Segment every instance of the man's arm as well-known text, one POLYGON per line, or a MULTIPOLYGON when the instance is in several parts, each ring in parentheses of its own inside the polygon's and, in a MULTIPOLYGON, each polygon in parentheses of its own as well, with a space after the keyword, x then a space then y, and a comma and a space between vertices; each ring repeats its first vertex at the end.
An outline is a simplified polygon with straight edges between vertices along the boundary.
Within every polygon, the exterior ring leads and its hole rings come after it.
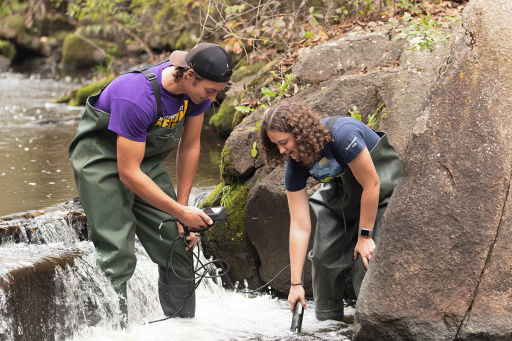
POLYGON ((198 208, 182 205, 174 200, 162 191, 154 181, 141 171, 140 166, 144 157, 146 143, 133 141, 122 136, 118 135, 117 142, 117 152, 119 176, 124 185, 134 193, 155 207, 170 214, 192 228, 205 227, 214 222, 203 212, 198 208))

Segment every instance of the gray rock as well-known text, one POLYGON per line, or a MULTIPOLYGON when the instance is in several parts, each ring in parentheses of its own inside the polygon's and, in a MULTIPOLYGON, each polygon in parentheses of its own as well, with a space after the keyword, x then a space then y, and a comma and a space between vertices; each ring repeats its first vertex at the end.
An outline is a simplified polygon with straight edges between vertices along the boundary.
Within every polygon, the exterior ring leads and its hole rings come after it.
POLYGON ((6 57, 2 55, 0 55, 0 71, 4 71, 8 70, 11 64, 11 60, 6 57))
MULTIPOLYGON (((246 232, 259 254, 261 263, 259 274, 263 282, 268 282, 285 267, 290 264, 289 253, 289 231, 290 219, 286 194, 284 187, 284 167, 277 167, 267 176, 260 179, 250 192, 247 201, 245 213, 245 220, 246 232)), ((286 270, 283 274, 271 283, 272 288, 283 293, 287 293, 290 287, 290 271, 286 270)), ((310 296, 312 295, 311 274, 311 262, 307 261, 305 269, 305 288, 310 296)), ((312 214, 312 236, 314 235, 316 220, 312 214)), ((311 186, 308 186, 309 195, 315 193, 311 186)), ((308 250, 312 248, 313 239, 311 236, 308 250)))
POLYGON ((259 152, 256 158, 251 155, 251 151, 259 133, 256 129, 256 122, 260 122, 264 110, 260 109, 236 127, 226 141, 222 155, 221 164, 221 175, 227 183, 245 180, 254 174, 255 170, 263 166, 265 162, 261 151, 262 149, 261 142, 258 141, 257 148, 259 152))
POLYGON ((390 67, 399 59, 403 50, 404 40, 390 40, 390 30, 382 32, 367 34, 349 34, 338 40, 330 41, 305 50, 301 56, 299 62, 293 69, 294 76, 298 79, 301 84, 315 84, 328 80, 334 76, 346 74, 354 74, 363 70, 373 70, 383 67, 390 67))
POLYGON ((506 233, 506 214, 501 225, 503 207, 508 193, 512 160, 511 143, 512 84, 509 71, 512 67, 511 48, 506 29, 511 25, 512 5, 509 1, 472 0, 464 11, 463 28, 457 31, 447 47, 447 61, 422 107, 422 114, 414 129, 415 135, 408 145, 404 159, 405 168, 383 220, 383 230, 362 287, 356 310, 353 340, 453 340, 459 337, 464 340, 481 340, 492 335, 491 339, 510 339, 510 300, 503 302, 494 312, 492 303, 507 296, 503 288, 511 287, 510 273, 497 275, 501 271, 510 268, 511 261, 499 257, 508 253, 496 239, 499 227, 506 233), (501 321, 489 325, 481 318, 490 312, 501 321), (492 260, 500 262, 499 270, 495 264, 492 260))

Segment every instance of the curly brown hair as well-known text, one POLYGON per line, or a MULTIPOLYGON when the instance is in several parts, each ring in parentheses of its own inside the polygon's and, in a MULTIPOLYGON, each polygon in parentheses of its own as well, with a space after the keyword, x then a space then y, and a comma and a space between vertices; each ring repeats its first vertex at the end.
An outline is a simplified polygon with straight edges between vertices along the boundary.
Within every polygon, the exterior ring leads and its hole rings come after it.
POLYGON ((295 139, 298 151, 296 160, 306 166, 309 166, 317 160, 326 143, 330 142, 331 138, 326 127, 321 121, 321 117, 312 109, 306 105, 301 103, 283 102, 271 107, 265 117, 263 122, 260 126, 260 139, 262 142, 267 164, 276 166, 284 163, 285 159, 284 155, 280 154, 279 150, 275 144, 271 142, 266 131, 274 131, 288 133, 292 133, 295 139))

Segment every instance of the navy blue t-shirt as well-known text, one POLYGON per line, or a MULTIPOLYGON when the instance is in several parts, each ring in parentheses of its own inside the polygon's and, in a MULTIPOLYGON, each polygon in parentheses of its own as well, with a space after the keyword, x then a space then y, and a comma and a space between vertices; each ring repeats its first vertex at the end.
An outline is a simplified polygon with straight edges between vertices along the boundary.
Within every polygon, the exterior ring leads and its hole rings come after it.
MULTIPOLYGON (((353 117, 340 117, 335 122, 332 131, 332 139, 338 153, 347 164, 354 160, 366 146, 370 152, 381 138, 370 128, 353 117)), ((318 160, 309 167, 309 175, 319 182, 327 182, 346 173, 349 169, 346 164, 341 165, 337 162, 329 145, 330 144, 326 144, 318 160)), ((304 169, 293 159, 289 159, 286 165, 285 174, 285 187, 287 191, 293 192, 301 190, 306 187, 306 183, 309 176, 306 176, 304 169)), ((321 121, 325 124, 329 118, 325 118, 321 121)))

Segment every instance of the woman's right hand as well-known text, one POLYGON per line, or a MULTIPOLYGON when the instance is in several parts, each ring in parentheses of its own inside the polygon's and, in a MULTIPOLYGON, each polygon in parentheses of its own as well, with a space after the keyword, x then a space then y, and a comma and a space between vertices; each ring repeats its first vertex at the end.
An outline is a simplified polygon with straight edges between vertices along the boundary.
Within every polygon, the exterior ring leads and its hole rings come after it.
POLYGON ((305 296, 305 292, 304 288, 300 285, 293 285, 295 286, 291 286, 289 294, 288 301, 290 304, 290 311, 293 313, 294 308, 297 301, 299 299, 304 309, 307 309, 307 306, 305 296))

